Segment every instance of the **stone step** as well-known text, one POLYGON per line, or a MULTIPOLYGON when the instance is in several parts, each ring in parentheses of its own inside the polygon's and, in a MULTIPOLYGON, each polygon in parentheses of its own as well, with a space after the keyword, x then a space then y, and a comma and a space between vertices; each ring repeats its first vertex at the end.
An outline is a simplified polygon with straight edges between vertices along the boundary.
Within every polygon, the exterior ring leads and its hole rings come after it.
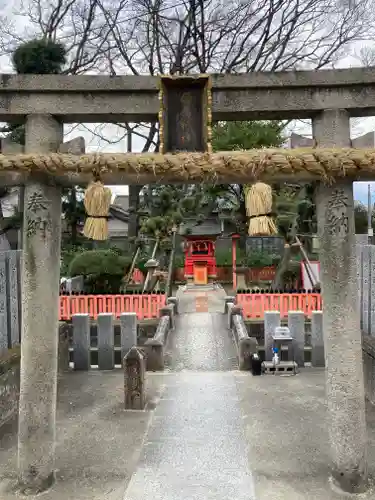
POLYGON ((278 374, 276 375, 285 374, 294 374, 298 372, 298 366, 296 362, 292 361, 281 361, 276 365, 271 361, 264 361, 262 364, 263 372, 266 374, 278 374))

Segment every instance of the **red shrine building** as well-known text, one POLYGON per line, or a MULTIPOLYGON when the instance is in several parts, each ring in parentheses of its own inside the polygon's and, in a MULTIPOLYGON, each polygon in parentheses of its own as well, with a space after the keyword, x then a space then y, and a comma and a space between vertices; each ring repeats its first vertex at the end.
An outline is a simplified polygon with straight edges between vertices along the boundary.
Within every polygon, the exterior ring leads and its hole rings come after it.
POLYGON ((215 280, 217 275, 216 272, 215 244, 216 237, 204 237, 185 236, 185 262, 184 271, 185 279, 197 285, 203 285, 215 280))
POLYGON ((216 280, 217 276, 216 268, 215 247, 215 243, 217 238, 221 233, 220 223, 216 220, 212 221, 208 220, 201 224, 189 227, 191 232, 183 234, 184 242, 184 254, 185 258, 184 265, 184 276, 187 282, 193 283, 197 285, 204 285, 216 280))

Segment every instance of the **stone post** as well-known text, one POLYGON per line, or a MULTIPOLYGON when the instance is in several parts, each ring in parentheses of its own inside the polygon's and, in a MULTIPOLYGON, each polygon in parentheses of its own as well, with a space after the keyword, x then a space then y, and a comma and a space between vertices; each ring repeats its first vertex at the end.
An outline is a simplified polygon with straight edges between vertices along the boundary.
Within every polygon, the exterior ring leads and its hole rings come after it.
POLYGON ((363 362, 364 368, 365 390, 365 394, 367 399, 373 404, 375 404, 375 345, 373 341, 370 337, 363 336, 363 362))
POLYGON ((87 371, 91 368, 90 349, 90 318, 88 313, 79 313, 72 316, 73 332, 73 353, 74 371, 87 371))
POLYGON ((233 316, 233 329, 237 345, 238 359, 238 366, 241 371, 247 370, 251 370, 251 356, 258 352, 257 340, 248 336, 246 326, 241 315, 238 314, 233 316))
MULTIPOLYGON (((147 371, 164 371, 164 344, 159 340, 153 338, 147 340, 144 345, 145 350, 147 355, 146 360, 146 367, 147 371)), ((169 319, 167 325, 168 330, 169 328, 169 319)))
POLYGON ((115 364, 114 355, 114 336, 113 313, 102 313, 98 314, 97 323, 98 345, 98 364, 99 370, 110 370, 114 369, 115 364))
POLYGON ((228 304, 230 303, 234 305, 236 300, 236 297, 234 296, 226 296, 224 299, 224 314, 227 314, 228 312, 228 304))
POLYGON ((59 336, 58 359, 58 372, 61 378, 65 372, 69 371, 70 365, 69 339, 69 325, 64 322, 59 322, 59 336))
POLYGON ((247 287, 246 278, 248 274, 248 269, 244 267, 236 267, 235 271, 236 277, 236 290, 246 289, 247 287))
POLYGON ((136 347, 132 347, 123 359, 124 375, 124 399, 125 409, 139 410, 143 410, 145 406, 145 377, 146 363, 145 358, 140 349, 136 347))
POLYGON ((130 350, 133 346, 134 348, 137 344, 137 317, 136 313, 132 312, 122 313, 120 316, 121 345, 121 359, 123 360, 126 355, 130 350))
POLYGON ((153 338, 146 341, 145 345, 147 356, 146 358, 147 370, 152 371, 157 371, 164 370, 164 348, 168 335, 170 328, 170 320, 169 316, 162 316, 159 321, 155 334, 153 338))
POLYGON ((358 289, 358 305, 360 313, 360 317, 361 331, 363 328, 362 314, 363 302, 363 292, 362 288, 363 274, 363 269, 362 252, 363 248, 362 245, 357 243, 356 246, 357 271, 358 289))
POLYGON ((7 350, 8 348, 8 336, 6 328, 5 315, 4 313, 0 313, 0 353, 7 350))
POLYGON ((237 276, 236 272, 237 254, 237 239, 238 239, 237 235, 232 235, 232 275, 233 287, 232 287, 234 291, 237 290, 237 276))
POLYGON ((168 297, 167 300, 167 305, 172 304, 173 304, 174 308, 174 312, 176 316, 177 315, 179 314, 179 302, 177 297, 168 297))
POLYGON ((323 330, 323 315, 322 311, 312 311, 311 322, 311 345, 312 349, 311 354, 311 363, 313 367, 324 367, 325 365, 324 343, 323 330))
POLYGON ((233 304, 233 306, 228 309, 228 328, 231 329, 233 328, 233 317, 237 315, 241 316, 242 319, 243 317, 243 309, 242 305, 237 304, 233 304))
POLYGON ((3 316, 2 325, 3 323, 3 332, 4 333, 0 334, 3 338, 2 344, 4 349, 9 347, 8 346, 9 341, 8 334, 7 299, 7 283, 6 254, 2 253, 0 256, 0 312, 3 316))
MULTIPOLYGON (((366 489, 367 477, 367 433, 365 415, 365 401, 360 322, 358 301, 354 217, 353 187, 352 182, 342 179, 330 185, 321 183, 318 187, 316 196, 318 231, 320 242, 321 281, 324 301, 323 318, 324 343, 326 362, 326 387, 328 411, 328 425, 331 444, 332 472, 332 479, 336 486, 347 492, 356 493, 366 489)), ((350 126, 348 113, 344 110, 328 110, 313 118, 313 134, 318 147, 350 146, 350 126)))
POLYGON ((370 255, 370 261, 369 294, 368 301, 369 317, 369 321, 368 334, 375 337, 375 245, 369 245, 368 247, 370 255))
MULTIPOLYGON (((22 336, 18 447, 18 475, 20 488, 29 492, 40 492, 52 485, 54 479, 56 405, 58 357, 58 328, 60 261, 61 221, 61 189, 54 185, 54 181, 46 176, 30 177, 25 187, 24 198, 22 281, 22 336)), ((26 119, 26 153, 39 153, 56 152, 63 140, 63 124, 50 115, 29 115, 26 119)))
POLYGON ((143 288, 143 292, 152 291, 152 282, 155 272, 159 265, 159 262, 154 259, 156 258, 151 258, 145 263, 145 267, 147 270, 147 274, 145 279, 143 288))
POLYGON ((20 343, 20 326, 19 319, 20 291, 18 282, 19 256, 16 251, 10 250, 12 251, 2 251, 0 257, 0 314, 4 314, 4 334, 7 339, 7 346, 12 347, 20 343))
POLYGON ((273 340, 272 336, 273 336, 275 332, 275 328, 280 326, 280 311, 264 311, 264 339, 265 357, 265 361, 272 361, 273 355, 272 348, 273 344, 273 340))
POLYGON ((232 302, 228 302, 226 305, 227 323, 227 328, 230 330, 232 327, 232 309, 234 308, 235 304, 232 302))
POLYGON ((370 334, 369 318, 370 312, 370 285, 371 263, 371 254, 369 245, 364 245, 362 248, 362 306, 360 314, 361 316, 360 320, 361 320, 362 329, 366 334, 370 334))
POLYGON ((299 367, 304 367, 304 363, 305 361, 304 357, 305 337, 305 316, 303 311, 288 311, 288 325, 293 342, 292 350, 293 352, 294 358, 293 360, 289 359, 289 361, 295 361, 299 367))
POLYGON ((167 305, 167 306, 160 308, 159 313, 159 317, 168 316, 169 318, 169 326, 171 330, 174 330, 175 326, 174 309, 174 305, 172 304, 167 305))
POLYGON ((20 252, 9 251, 7 262, 8 298, 8 316, 10 320, 8 326, 10 343, 11 347, 20 343, 20 308, 21 296, 19 284, 19 272, 20 252))

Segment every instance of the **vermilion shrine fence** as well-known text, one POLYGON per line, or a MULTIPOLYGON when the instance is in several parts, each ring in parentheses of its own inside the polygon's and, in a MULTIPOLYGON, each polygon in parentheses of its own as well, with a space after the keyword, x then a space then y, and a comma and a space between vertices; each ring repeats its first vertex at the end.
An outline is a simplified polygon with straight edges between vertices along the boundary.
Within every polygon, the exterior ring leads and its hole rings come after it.
MULTIPOLYGON (((118 319, 123 312, 136 312, 138 320, 158 318, 160 309, 166 305, 165 295, 159 294, 151 294, 149 295, 81 295, 61 296, 59 316, 61 321, 70 321, 74 314, 88 314, 95 321, 100 313, 111 313, 118 319)), ((245 319, 264 319, 264 311, 279 311, 282 318, 287 317, 289 311, 303 311, 307 317, 311 317, 312 312, 322 310, 322 298, 320 294, 314 293, 307 294, 299 293, 268 294, 238 293, 236 302, 242 306, 245 319)))
POLYGON ((98 314, 105 313, 111 313, 118 319, 121 313, 128 312, 136 312, 138 320, 147 319, 158 318, 160 309, 165 306, 166 301, 165 295, 159 294, 151 294, 147 295, 78 295, 60 296, 59 320, 66 321, 71 320, 73 315, 78 313, 89 314, 90 318, 97 320, 98 314))
POLYGON ((304 294, 290 294, 286 293, 278 294, 243 294, 239 293, 236 297, 237 304, 242 305, 244 317, 248 319, 263 319, 265 311, 279 311, 281 318, 287 317, 289 311, 303 311, 307 317, 311 317, 312 312, 322 310, 322 299, 321 295, 316 293, 304 294))

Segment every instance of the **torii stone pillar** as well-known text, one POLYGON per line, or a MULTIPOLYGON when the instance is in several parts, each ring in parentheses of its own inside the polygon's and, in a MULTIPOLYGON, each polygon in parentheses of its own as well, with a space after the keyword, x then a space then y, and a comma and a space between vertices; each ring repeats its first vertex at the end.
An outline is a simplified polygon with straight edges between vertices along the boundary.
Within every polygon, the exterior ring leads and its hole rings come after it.
MULTIPOLYGON (((57 380, 58 339, 58 314, 61 230, 61 189, 55 186, 52 181, 40 176, 30 179, 25 187, 23 232, 22 293, 21 381, 19 413, 18 458, 18 474, 20 487, 30 493, 42 491, 52 485, 54 478, 55 432, 57 380)), ((26 120, 26 153, 40 153, 57 152, 63 140, 63 124, 50 115, 29 115, 26 120)))
MULTIPOLYGON (((358 296, 356 266, 353 189, 351 181, 341 180, 330 186, 319 184, 316 195, 318 228, 320 243, 321 282, 324 302, 323 315, 324 342, 326 361, 326 389, 328 408, 328 423, 332 457, 332 479, 335 485, 347 492, 356 493, 366 490, 367 476, 367 433, 365 415, 365 401, 360 322, 359 311, 357 304, 358 296)), ((319 147, 343 146, 348 147, 350 143, 350 125, 348 113, 344 110, 328 110, 321 113, 313 119, 313 135, 319 147)))

